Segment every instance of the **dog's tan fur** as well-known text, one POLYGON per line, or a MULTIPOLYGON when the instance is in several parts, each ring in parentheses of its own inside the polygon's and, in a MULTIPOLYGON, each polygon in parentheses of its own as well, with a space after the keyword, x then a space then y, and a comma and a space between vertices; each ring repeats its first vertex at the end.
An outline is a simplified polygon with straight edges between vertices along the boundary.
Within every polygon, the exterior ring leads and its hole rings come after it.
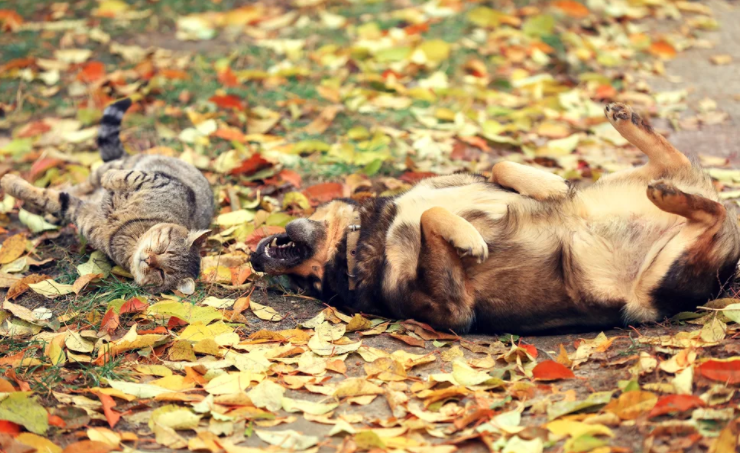
MULTIPOLYGON (((311 282, 322 298, 335 300, 356 309, 414 318, 442 327, 465 331, 474 326, 482 330, 535 331, 571 327, 652 321, 706 301, 732 276, 740 254, 740 230, 734 215, 729 215, 721 204, 708 176, 626 106, 614 103, 606 108, 606 117, 621 134, 650 158, 646 165, 606 176, 583 190, 572 190, 564 179, 543 171, 509 162, 498 163, 493 169, 491 182, 467 173, 425 179, 400 197, 355 204, 341 199, 320 207, 311 219, 325 223, 328 234, 314 245, 313 256, 293 269, 270 268, 272 273, 298 274, 311 282), (342 274, 346 220, 354 210, 360 211, 363 226, 355 269, 347 269, 359 278, 356 291, 346 291, 342 274)), ((260 249, 252 261, 261 267, 260 249)))

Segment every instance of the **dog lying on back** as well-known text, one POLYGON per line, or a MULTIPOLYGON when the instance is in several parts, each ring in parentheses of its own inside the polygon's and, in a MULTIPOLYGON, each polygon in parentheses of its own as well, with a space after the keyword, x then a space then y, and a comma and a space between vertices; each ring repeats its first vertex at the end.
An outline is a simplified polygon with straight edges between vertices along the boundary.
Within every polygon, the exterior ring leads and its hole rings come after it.
POLYGON ((649 161, 644 166, 611 174, 583 190, 574 190, 559 176, 515 163, 501 162, 494 166, 491 180, 470 173, 428 178, 398 197, 357 201, 341 199, 320 206, 310 218, 296 220, 286 225, 286 232, 263 239, 250 259, 255 269, 270 274, 286 274, 297 287, 322 300, 357 311, 418 320, 459 333, 470 331, 527 333, 608 327, 629 323, 657 321, 681 311, 692 310, 714 297, 733 279, 740 254, 740 231, 735 214, 724 209, 707 175, 624 104, 610 104, 604 114, 621 135, 647 155, 649 161))

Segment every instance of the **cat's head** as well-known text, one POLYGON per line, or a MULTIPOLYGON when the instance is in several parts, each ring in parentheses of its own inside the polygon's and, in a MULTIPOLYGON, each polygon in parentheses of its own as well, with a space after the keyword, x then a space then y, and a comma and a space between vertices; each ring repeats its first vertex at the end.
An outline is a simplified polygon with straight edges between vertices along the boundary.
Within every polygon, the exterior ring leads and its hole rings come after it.
POLYGON ((150 289, 154 292, 163 292, 176 289, 186 294, 190 294, 194 291, 195 283, 200 271, 200 249, 211 230, 190 231, 181 225, 165 223, 155 225, 142 235, 138 241, 135 252, 132 257, 131 271, 137 284, 150 289))

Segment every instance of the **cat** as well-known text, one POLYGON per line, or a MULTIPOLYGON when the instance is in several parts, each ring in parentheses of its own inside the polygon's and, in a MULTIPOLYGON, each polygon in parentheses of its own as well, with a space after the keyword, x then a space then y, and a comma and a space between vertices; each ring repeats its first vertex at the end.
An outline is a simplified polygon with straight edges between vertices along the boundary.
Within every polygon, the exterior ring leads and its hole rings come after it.
POLYGON ((62 221, 74 223, 78 230, 91 246, 106 253, 109 258, 132 274, 136 283, 155 292, 164 292, 176 289, 186 294, 193 294, 200 269, 200 250, 210 232, 209 228, 214 212, 214 196, 208 181, 195 167, 177 158, 155 155, 127 155, 119 138, 122 118, 133 102, 127 98, 109 105, 104 111, 97 141, 104 164, 95 170, 85 182, 66 190, 37 188, 17 175, 7 174, 0 181, 0 185, 7 194, 24 201, 24 207, 51 214, 62 221))

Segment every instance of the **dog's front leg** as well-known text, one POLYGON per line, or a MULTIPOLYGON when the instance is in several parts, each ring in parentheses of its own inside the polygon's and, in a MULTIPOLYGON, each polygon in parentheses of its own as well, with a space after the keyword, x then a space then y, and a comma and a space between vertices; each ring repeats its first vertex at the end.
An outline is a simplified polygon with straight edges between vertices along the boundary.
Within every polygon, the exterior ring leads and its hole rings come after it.
POLYGON ((478 231, 468 222, 443 208, 435 207, 424 212, 421 218, 421 245, 417 267, 416 280, 411 294, 408 315, 429 323, 440 329, 451 329, 458 333, 468 332, 475 318, 473 289, 467 277, 461 256, 472 256, 481 261, 488 257, 488 246, 478 231))

